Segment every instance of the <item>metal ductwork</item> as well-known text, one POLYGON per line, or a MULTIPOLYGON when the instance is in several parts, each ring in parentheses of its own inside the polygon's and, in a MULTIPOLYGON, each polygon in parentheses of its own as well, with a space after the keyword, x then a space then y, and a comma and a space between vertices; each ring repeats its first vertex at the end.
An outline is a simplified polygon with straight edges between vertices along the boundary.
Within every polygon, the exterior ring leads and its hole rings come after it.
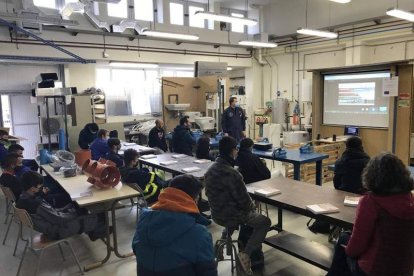
POLYGON ((136 34, 141 34, 142 30, 142 28, 138 23, 137 21, 129 19, 124 19, 126 20, 122 20, 118 25, 115 25, 115 24, 111 26, 112 32, 117 33, 122 33, 127 29, 131 29, 135 30, 136 34))
POLYGON ((87 18, 91 23, 91 24, 97 28, 101 29, 105 31, 110 32, 110 25, 106 22, 99 20, 93 11, 92 5, 85 5, 84 12, 84 13, 87 18))

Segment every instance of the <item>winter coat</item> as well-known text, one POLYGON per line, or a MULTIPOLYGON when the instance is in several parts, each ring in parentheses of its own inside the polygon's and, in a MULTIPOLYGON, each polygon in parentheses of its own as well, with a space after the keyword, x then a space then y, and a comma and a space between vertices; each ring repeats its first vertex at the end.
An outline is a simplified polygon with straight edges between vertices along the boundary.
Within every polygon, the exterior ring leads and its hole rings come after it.
POLYGON ((359 267, 368 275, 389 275, 412 276, 414 267, 414 201, 412 193, 386 196, 380 196, 369 193, 362 197, 357 208, 355 221, 351 238, 346 248, 347 255, 351 257, 357 258, 359 267))
POLYGON ((351 149, 347 149, 342 155, 342 157, 336 161, 335 165, 334 178, 333 180, 335 188, 341 190, 354 193, 363 193, 364 189, 362 186, 362 172, 368 162, 370 158, 364 151, 360 150, 351 149))
POLYGON ((0 177, 0 185, 10 188, 14 195, 16 200, 18 200, 23 190, 22 187, 20 180, 18 177, 8 172, 6 172, 4 171, 0 177))
POLYGON ((124 161, 122 156, 114 152, 110 151, 105 155, 105 159, 109 160, 115 163, 117 168, 120 168, 124 166, 124 161))
POLYGON ((245 119, 245 115, 243 109, 239 107, 231 108, 233 107, 229 107, 223 111, 221 123, 223 133, 228 133, 228 135, 236 139, 238 143, 242 138, 241 131, 245 131, 246 127, 245 119))
POLYGON ((271 173, 264 163, 260 159, 260 158, 247 149, 239 150, 238 156, 236 160, 236 164, 239 168, 240 173, 243 175, 243 179, 246 184, 248 184, 267 179, 271 178, 271 173))
POLYGON ((179 125, 174 129, 173 136, 173 151, 176 153, 185 154, 191 156, 192 156, 192 148, 196 143, 195 139, 193 137, 189 128, 185 126, 181 125, 179 125))
POLYGON ((166 142, 164 129, 156 127, 155 127, 150 130, 148 138, 148 146, 152 148, 158 148, 164 151, 165 153, 168 149, 167 144, 166 142))
POLYGON ((97 137, 97 133, 91 133, 89 129, 89 128, 91 124, 86 124, 84 128, 80 131, 78 139, 78 145, 79 145, 81 149, 89 149, 89 148, 91 144, 97 137))
POLYGON ((78 215, 74 208, 67 208, 57 209, 53 207, 41 198, 37 197, 34 198, 25 192, 24 191, 17 202, 17 208, 24 209, 31 215, 35 230, 46 235, 49 239, 61 239, 85 232, 90 232, 94 230, 98 223, 98 219, 96 215, 78 215))
POLYGON ((167 188, 160 194, 158 202, 151 209, 145 209, 140 216, 132 245, 137 261, 137 275, 143 276, 216 276, 217 272, 211 234, 208 231, 205 226, 209 224, 209 220, 201 216, 194 200, 187 194, 181 190, 173 188, 167 188))
POLYGON ((105 158, 106 155, 110 150, 107 144, 107 140, 102 138, 96 138, 92 143, 90 146, 92 160, 98 160, 101 158, 105 158))
POLYGON ((249 213, 254 212, 254 205, 247 191, 242 175, 237 170, 233 168, 234 161, 227 157, 219 156, 206 172, 204 181, 206 194, 208 198, 211 210, 213 220, 218 224, 222 226, 237 226, 247 221, 249 213))
POLYGON ((120 169, 122 182, 129 184, 137 184, 144 192, 144 196, 148 204, 151 204, 157 201, 160 193, 163 188, 167 186, 167 182, 161 179, 155 172, 151 172, 146 168, 138 169, 140 168, 129 168, 125 167, 120 169))

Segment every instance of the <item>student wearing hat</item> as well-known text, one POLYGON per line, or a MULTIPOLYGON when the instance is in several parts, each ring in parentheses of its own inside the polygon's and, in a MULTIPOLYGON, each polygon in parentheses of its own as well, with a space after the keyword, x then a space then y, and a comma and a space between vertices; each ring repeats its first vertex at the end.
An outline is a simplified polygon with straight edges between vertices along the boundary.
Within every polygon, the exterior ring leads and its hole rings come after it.
POLYGON ((117 138, 109 138, 107 143, 109 150, 110 151, 106 154, 105 159, 109 160, 115 163, 118 169, 124 166, 124 161, 122 156, 118 153, 121 148, 121 143, 119 139, 117 138))
POLYGON ((199 195, 203 187, 201 182, 191 175, 181 175, 172 179, 169 185, 159 196, 158 202, 153 205, 151 209, 145 209, 139 219, 132 245, 137 261, 137 274, 141 276, 158 275, 215 276, 217 275, 212 239, 211 235, 205 227, 211 222, 200 215, 200 212, 197 206, 199 195))
POLYGON ((341 158, 336 161, 335 165, 334 178, 333 180, 335 188, 341 190, 354 193, 364 193, 365 190, 362 185, 362 177, 361 177, 363 170, 371 158, 365 153, 363 148, 361 138, 354 136, 356 137, 350 137, 346 142, 346 149, 342 155, 341 158))
POLYGON ((253 146, 254 144, 253 140, 249 138, 244 138, 246 139, 241 140, 238 155, 236 160, 236 164, 239 168, 240 173, 243 175, 243 179, 246 184, 248 184, 267 179, 271 178, 271 174, 269 170, 266 166, 264 162, 256 155, 252 153, 253 146))

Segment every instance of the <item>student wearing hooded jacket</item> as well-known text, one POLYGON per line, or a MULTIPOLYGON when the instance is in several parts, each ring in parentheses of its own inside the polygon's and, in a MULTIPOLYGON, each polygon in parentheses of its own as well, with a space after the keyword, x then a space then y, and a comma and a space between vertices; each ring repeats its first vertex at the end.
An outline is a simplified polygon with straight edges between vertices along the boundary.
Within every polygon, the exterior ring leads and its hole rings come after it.
POLYGON ((364 152, 361 139, 358 137, 350 137, 346 142, 346 149, 342 155, 341 158, 336 161, 335 166, 334 178, 333 180, 335 188, 341 190, 349 192, 362 194, 364 192, 364 188, 362 186, 362 172, 364 168, 370 159, 370 157, 364 152))
POLYGON ((414 200, 411 192, 414 187, 414 182, 402 161, 392 154, 384 153, 371 159, 364 170, 363 177, 363 183, 368 192, 361 198, 356 211, 356 217, 351 237, 347 232, 341 235, 336 246, 332 264, 327 276, 370 275, 389 275, 412 276, 414 271, 414 200))
POLYGON ((150 209, 144 210, 137 224, 137 229, 133 240, 132 247, 137 259, 137 274, 141 276, 159 276, 163 275, 174 276, 217 276, 217 271, 211 235, 206 228, 206 225, 211 224, 209 220, 201 216, 197 204, 198 197, 203 187, 201 183, 195 177, 188 175, 180 175, 171 180, 169 187, 164 190, 160 195, 157 203, 150 209))
POLYGON ((196 143, 196 142, 191 133, 189 125, 190 125, 188 116, 185 116, 180 119, 179 125, 174 129, 173 136, 173 151, 176 153, 185 154, 191 156, 192 156, 193 147, 196 143))
POLYGON ((98 125, 95 123, 87 123, 84 128, 80 131, 78 139, 78 145, 79 145, 81 149, 85 149, 85 150, 89 149, 89 148, 92 143, 97 137, 97 133, 99 129, 98 125))
POLYGON ((261 161, 259 157, 252 153, 254 142, 250 138, 246 138, 240 141, 240 147, 236 161, 236 166, 238 166, 239 170, 243 177, 245 184, 249 184, 271 178, 271 173, 264 163, 261 161))

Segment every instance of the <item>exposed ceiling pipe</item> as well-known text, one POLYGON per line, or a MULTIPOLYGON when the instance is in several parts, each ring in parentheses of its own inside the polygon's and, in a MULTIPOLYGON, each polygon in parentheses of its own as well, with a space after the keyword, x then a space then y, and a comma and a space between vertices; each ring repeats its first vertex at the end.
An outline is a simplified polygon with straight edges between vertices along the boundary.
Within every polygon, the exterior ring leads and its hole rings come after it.
MULTIPOLYGON (((152 47, 134 46, 128 45, 106 44, 105 45, 98 43, 69 42, 63 41, 54 41, 64 47, 68 47, 84 49, 91 49, 125 51, 149 52, 156 53, 182 54, 185 55, 206 56, 217 57, 224 57, 241 59, 245 58, 249 59, 253 58, 251 54, 239 54, 219 52, 202 51, 182 49, 174 49, 168 48, 152 47)), ((27 45, 45 46, 44 45, 35 40, 16 38, 12 38, 12 40, 6 40, 0 41, 0 43, 10 44, 17 43, 27 45)))
POLYGON ((78 62, 86 64, 87 63, 94 63, 97 61, 91 60, 86 60, 77 55, 62 48, 58 45, 51 41, 46 40, 24 29, 1 18, 0 19, 0 23, 1 23, 16 31, 17 32, 21 32, 26 35, 33 38, 38 41, 42 43, 58 50, 72 57, 78 62))

